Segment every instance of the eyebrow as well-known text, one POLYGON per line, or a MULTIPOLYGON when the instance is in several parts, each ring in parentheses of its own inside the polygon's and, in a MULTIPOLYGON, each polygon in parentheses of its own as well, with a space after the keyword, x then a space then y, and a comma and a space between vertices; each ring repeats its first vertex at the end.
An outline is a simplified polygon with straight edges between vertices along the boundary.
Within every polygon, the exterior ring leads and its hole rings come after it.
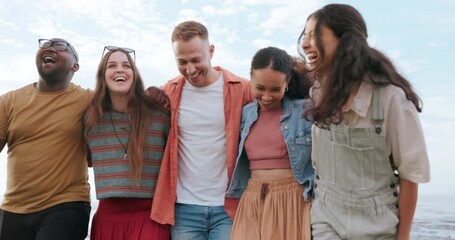
POLYGON ((178 61, 192 61, 201 59, 201 56, 196 56, 198 57, 194 57, 187 60, 188 59, 181 58, 177 58, 178 61))
POLYGON ((310 30, 307 34, 307 32, 305 30, 302 35, 305 35, 314 33, 315 29, 310 30))

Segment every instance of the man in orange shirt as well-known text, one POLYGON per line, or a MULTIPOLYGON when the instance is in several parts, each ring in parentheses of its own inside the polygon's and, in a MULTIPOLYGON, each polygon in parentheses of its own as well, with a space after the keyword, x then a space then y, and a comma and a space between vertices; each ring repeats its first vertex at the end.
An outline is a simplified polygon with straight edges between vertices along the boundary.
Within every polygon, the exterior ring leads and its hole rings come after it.
POLYGON ((181 75, 171 80, 162 87, 169 98, 171 111, 171 129, 160 171, 156 193, 151 214, 151 218, 162 224, 172 224, 171 233, 173 240, 199 239, 229 239, 232 223, 238 203, 238 199, 225 198, 225 192, 232 174, 238 150, 239 131, 242 107, 252 100, 248 81, 239 77, 220 67, 212 67, 211 62, 215 47, 209 43, 208 32, 205 26, 197 22, 187 21, 176 26, 172 34, 172 43, 178 69, 181 75))

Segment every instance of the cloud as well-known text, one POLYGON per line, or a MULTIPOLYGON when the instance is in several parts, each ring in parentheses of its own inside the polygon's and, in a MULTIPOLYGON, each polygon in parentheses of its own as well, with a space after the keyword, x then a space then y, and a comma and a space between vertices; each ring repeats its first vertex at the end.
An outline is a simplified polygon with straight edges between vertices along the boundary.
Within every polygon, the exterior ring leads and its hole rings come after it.
MULTIPOLYGON (((0 19, 0 26, 3 27, 7 28, 7 29, 15 31, 19 31, 20 29, 20 28, 16 23, 9 21, 3 20, 5 19, 0 19)), ((0 9, 1 10, 2 10, 1 6, 0 9)))
POLYGON ((321 6, 321 2, 317 0, 299 1, 301 0, 293 0, 289 1, 284 1, 282 5, 278 5, 271 10, 267 19, 267 20, 260 24, 260 29, 271 29, 273 30, 287 28, 290 26, 300 25, 303 26, 299 29, 302 29, 306 21, 307 17, 321 6))
POLYGON ((19 88, 28 84, 32 82, 36 82, 38 79, 38 75, 36 70, 35 61, 35 57, 34 53, 28 54, 21 54, 11 59, 7 58, 0 62, 0 72, 2 72, 2 77, 0 81, 0 93, 2 94, 15 89, 19 88), (30 71, 26 70, 30 69, 30 71))
POLYGON ((417 59, 413 59, 409 60, 399 60, 396 62, 399 69, 406 75, 414 73, 420 70, 420 68, 428 63, 428 61, 427 60, 417 59))
POLYGON ((222 6, 216 7, 212 5, 208 5, 204 6, 201 7, 202 13, 203 13, 207 16, 213 17, 216 16, 233 16, 237 14, 246 10, 247 9, 243 6, 239 5, 235 6, 232 6, 228 4, 223 4, 222 6))
POLYGON ((250 14, 248 14, 248 20, 250 24, 257 23, 258 21, 259 14, 255 12, 254 12, 250 14))
POLYGON ((258 48, 262 48, 275 45, 276 44, 272 41, 267 39, 258 38, 260 39, 254 39, 253 42, 252 41, 254 47, 258 48))
POLYGON ((190 19, 198 21, 201 21, 197 19, 203 19, 199 17, 202 15, 196 10, 186 8, 188 9, 183 9, 179 10, 179 19, 181 19, 181 21, 190 20, 190 19))
POLYGON ((448 46, 450 44, 447 41, 435 40, 431 42, 427 45, 431 48, 440 48, 448 46))
POLYGON ((4 36, 0 35, 1 36, 0 40, 0 44, 9 45, 15 47, 23 47, 23 43, 19 40, 14 38, 7 38, 4 36))
POLYGON ((428 61, 423 59, 403 59, 402 57, 403 53, 401 50, 395 49, 392 49, 385 51, 386 56, 388 56, 396 66, 398 68, 399 72, 401 72, 406 75, 408 75, 417 72, 424 65, 428 63, 428 61))

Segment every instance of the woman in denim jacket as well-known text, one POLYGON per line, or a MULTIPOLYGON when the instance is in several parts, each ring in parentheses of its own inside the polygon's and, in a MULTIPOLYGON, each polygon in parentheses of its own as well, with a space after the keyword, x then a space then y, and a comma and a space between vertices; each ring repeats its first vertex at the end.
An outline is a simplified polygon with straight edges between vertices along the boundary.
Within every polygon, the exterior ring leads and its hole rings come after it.
POLYGON ((311 238, 309 213, 311 204, 313 179, 314 173, 311 163, 311 122, 302 118, 304 111, 312 105, 307 98, 310 83, 304 73, 297 70, 300 63, 295 60, 284 51, 273 47, 268 47, 258 51, 253 58, 251 65, 251 88, 256 101, 245 106, 242 111, 241 136, 239 151, 231 183, 226 195, 233 198, 241 198, 232 229, 231 239, 276 239, 299 240, 311 238))

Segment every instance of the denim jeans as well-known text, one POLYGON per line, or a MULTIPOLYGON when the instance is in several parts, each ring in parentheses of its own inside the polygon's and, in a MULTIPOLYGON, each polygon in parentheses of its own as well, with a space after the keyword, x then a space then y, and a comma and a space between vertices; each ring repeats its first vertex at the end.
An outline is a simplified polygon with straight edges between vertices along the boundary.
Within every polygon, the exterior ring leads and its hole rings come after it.
POLYGON ((171 227, 171 235, 173 240, 229 240, 232 226, 232 221, 225 211, 224 206, 204 206, 188 204, 181 204, 177 203, 175 207, 175 225, 171 227))

